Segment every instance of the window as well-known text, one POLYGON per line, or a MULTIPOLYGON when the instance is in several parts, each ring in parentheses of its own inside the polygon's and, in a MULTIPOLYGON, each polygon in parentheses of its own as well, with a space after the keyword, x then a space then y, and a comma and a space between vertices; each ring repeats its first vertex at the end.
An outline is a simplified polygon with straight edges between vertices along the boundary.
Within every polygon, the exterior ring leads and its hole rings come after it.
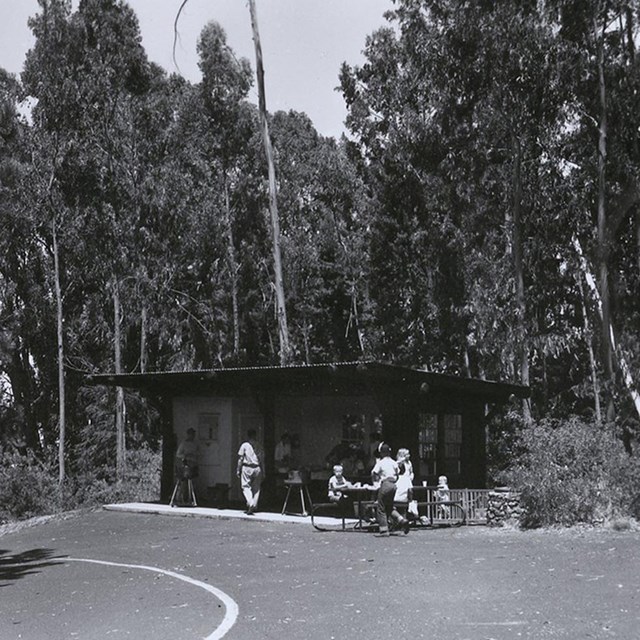
POLYGON ((441 474, 456 476, 461 473, 462 416, 458 414, 419 414, 418 421, 419 429, 418 434, 420 469, 420 475, 434 477, 441 474))
POLYGON ((418 440, 419 448, 420 470, 421 475, 437 475, 437 414, 419 414, 419 425, 418 440))
POLYGON ((462 415, 455 414, 455 415, 443 415, 444 429, 444 473, 448 475, 459 475, 461 471, 461 460, 462 426, 462 415))
POLYGON ((365 435, 365 415, 344 414, 342 424, 342 442, 357 445, 360 447, 364 447, 365 435))

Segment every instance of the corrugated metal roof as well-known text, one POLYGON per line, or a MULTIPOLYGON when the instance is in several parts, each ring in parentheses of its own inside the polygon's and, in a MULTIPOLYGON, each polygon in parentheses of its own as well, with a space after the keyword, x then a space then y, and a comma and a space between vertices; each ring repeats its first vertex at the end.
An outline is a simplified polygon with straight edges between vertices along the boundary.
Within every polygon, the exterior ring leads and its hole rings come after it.
POLYGON ((280 385, 291 384, 312 384, 334 388, 339 383, 344 387, 371 384, 415 385, 422 390, 432 388, 436 390, 456 390, 492 399, 504 399, 513 394, 521 398, 529 396, 529 387, 439 373, 374 361, 350 361, 311 364, 273 365, 156 372, 119 374, 109 373, 87 376, 87 383, 134 388, 157 394, 212 392, 222 389, 226 391, 251 387, 263 388, 268 385, 282 392, 286 389, 280 385))

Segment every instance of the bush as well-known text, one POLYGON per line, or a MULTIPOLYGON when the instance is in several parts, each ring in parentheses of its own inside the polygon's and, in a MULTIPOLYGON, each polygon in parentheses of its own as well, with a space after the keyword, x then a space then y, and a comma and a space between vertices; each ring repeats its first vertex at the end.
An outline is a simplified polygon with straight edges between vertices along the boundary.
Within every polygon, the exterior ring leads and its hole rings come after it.
POLYGON ((127 476, 121 483, 116 480, 115 469, 105 465, 91 469, 86 466, 76 470, 70 469, 62 493, 59 489, 57 451, 47 450, 40 458, 30 451, 24 454, 0 450, 0 524, 42 515, 47 515, 66 510, 99 506, 103 504, 127 501, 141 501, 158 500, 160 492, 161 453, 152 450, 146 443, 137 443, 137 448, 127 451, 127 476))
POLYGON ((522 431, 524 426, 521 409, 508 411, 503 415, 496 416, 489 424, 488 431, 487 454, 487 472, 489 484, 494 486, 503 482, 502 477, 506 471, 512 467, 514 461, 523 453, 522 444, 522 431))
POLYGON ((18 519, 24 519, 35 516, 57 512, 59 499, 56 456, 53 450, 46 451, 42 458, 37 458, 33 452, 23 454, 13 451, 0 450, 0 523, 18 519))
POLYGON ((126 476, 123 481, 117 482, 115 468, 104 465, 90 469, 85 466, 75 473, 69 480, 65 503, 67 508, 75 508, 97 506, 104 504, 121 502, 158 500, 160 492, 161 454, 152 450, 147 444, 139 444, 137 448, 126 452, 126 476))
POLYGON ((576 416, 562 421, 547 419, 522 430, 520 444, 523 451, 511 468, 501 475, 501 480, 520 491, 525 514, 521 522, 522 526, 531 527, 554 525, 572 525, 578 523, 597 523, 623 516, 629 515, 634 496, 640 491, 640 463, 637 457, 631 457, 625 451, 622 443, 610 427, 586 422, 576 416))

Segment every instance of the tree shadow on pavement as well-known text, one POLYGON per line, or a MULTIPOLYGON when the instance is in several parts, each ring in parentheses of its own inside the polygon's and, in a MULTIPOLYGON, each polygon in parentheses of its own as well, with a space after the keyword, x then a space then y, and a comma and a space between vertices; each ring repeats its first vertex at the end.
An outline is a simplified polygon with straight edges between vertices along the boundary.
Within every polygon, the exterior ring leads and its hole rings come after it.
POLYGON ((42 568, 59 564, 56 560, 64 558, 67 556, 54 556, 54 549, 41 548, 37 548, 16 554, 11 554, 9 550, 0 549, 0 587, 9 586, 9 584, 28 575, 38 573, 42 568))

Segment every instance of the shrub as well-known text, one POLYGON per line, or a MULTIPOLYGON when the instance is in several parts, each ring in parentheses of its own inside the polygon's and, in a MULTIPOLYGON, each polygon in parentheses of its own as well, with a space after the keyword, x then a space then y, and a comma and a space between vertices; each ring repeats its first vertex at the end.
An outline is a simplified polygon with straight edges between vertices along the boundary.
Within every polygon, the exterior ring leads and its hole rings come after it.
POLYGON ((64 510, 97 506, 108 503, 127 501, 145 501, 159 499, 160 489, 161 453, 152 450, 146 443, 136 443, 137 448, 127 451, 127 475, 121 483, 116 480, 115 469, 105 464, 91 468, 87 464, 78 469, 70 469, 62 493, 59 489, 57 451, 47 450, 40 458, 30 451, 24 454, 0 449, 0 523, 55 513, 64 510))
POLYGON ((146 443, 139 443, 137 448, 126 451, 126 475, 123 481, 117 482, 115 468, 107 465, 103 465, 90 468, 85 465, 69 478, 68 486, 65 503, 66 508, 90 507, 110 503, 133 501, 147 501, 159 499, 160 487, 161 453, 153 451, 146 443))
POLYGON ((524 425, 521 410, 509 410, 506 414, 495 417, 489 424, 488 433, 487 452, 488 480, 491 485, 502 484, 501 476, 513 465, 513 461, 523 453, 521 436, 524 425))
POLYGON ((48 514, 57 511, 59 499, 56 456, 53 450, 47 450, 42 458, 38 458, 31 450, 25 454, 0 449, 0 523, 18 519, 23 519, 39 515, 48 514))
POLYGON ((640 464, 637 458, 629 456, 611 427, 586 422, 574 416, 564 420, 546 419, 520 432, 523 451, 508 471, 501 475, 501 479, 519 491, 525 512, 521 524, 526 527, 601 522, 629 514, 634 495, 640 489, 640 464))

